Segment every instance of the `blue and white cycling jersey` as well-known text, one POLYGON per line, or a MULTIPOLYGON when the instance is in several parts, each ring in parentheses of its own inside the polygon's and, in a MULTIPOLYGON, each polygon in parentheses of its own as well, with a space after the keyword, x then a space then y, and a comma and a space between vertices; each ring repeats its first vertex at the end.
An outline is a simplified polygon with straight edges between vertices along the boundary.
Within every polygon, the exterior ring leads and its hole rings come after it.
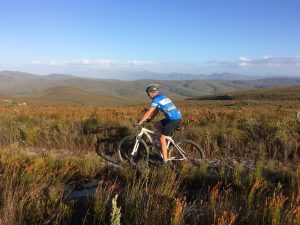
POLYGON ((164 114, 167 120, 176 120, 181 119, 182 116, 181 115, 180 111, 179 111, 171 100, 163 95, 159 94, 152 99, 151 108, 159 108, 164 114))

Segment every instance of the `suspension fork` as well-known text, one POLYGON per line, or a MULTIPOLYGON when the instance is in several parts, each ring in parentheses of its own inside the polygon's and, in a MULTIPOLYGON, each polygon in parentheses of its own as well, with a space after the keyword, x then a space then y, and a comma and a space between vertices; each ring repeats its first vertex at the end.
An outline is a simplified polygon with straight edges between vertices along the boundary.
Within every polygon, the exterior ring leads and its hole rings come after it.
POLYGON ((140 142, 137 136, 136 139, 132 152, 131 153, 132 157, 133 156, 135 155, 137 151, 139 146, 139 142, 140 142))
POLYGON ((139 145, 140 143, 139 139, 141 138, 144 133, 142 130, 135 138, 135 143, 133 149, 130 154, 133 156, 135 155, 138 150, 139 145))

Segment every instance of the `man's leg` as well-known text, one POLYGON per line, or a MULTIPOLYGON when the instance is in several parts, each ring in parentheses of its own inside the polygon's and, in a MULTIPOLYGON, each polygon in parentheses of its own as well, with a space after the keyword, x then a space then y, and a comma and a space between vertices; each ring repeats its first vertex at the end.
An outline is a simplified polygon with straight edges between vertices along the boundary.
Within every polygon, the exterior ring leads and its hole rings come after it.
POLYGON ((167 141, 167 136, 163 135, 160 136, 160 141, 162 153, 164 162, 166 162, 168 160, 167 149, 167 143, 166 139, 167 141))
POLYGON ((164 120, 161 121, 161 124, 162 126, 160 139, 161 149, 162 153, 164 162, 166 162, 168 160, 167 143, 167 137, 170 136, 171 136, 173 129, 173 123, 169 120, 164 119, 164 120))

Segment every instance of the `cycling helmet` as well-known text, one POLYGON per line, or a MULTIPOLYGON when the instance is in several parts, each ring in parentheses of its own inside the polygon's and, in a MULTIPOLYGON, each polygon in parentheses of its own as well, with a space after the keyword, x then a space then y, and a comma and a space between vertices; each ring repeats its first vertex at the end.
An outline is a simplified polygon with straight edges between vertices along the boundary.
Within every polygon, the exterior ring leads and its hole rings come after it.
POLYGON ((158 90, 159 85, 157 84, 151 84, 147 86, 146 91, 148 93, 153 91, 157 91, 158 93, 159 89, 158 90))

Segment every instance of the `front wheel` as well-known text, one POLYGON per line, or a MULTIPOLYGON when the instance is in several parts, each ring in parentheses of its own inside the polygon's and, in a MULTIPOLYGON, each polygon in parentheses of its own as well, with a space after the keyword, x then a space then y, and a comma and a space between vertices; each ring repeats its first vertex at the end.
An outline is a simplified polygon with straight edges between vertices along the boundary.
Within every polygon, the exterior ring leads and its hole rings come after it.
POLYGON ((144 140, 136 136, 127 136, 120 141, 118 148, 118 152, 119 158, 122 163, 130 163, 134 165, 138 163, 143 163, 148 164, 149 156, 149 150, 147 145, 144 140))
POLYGON ((184 154, 187 159, 188 160, 194 164, 198 163, 205 158, 204 150, 196 143, 190 140, 184 140, 176 144, 184 151, 184 154))

